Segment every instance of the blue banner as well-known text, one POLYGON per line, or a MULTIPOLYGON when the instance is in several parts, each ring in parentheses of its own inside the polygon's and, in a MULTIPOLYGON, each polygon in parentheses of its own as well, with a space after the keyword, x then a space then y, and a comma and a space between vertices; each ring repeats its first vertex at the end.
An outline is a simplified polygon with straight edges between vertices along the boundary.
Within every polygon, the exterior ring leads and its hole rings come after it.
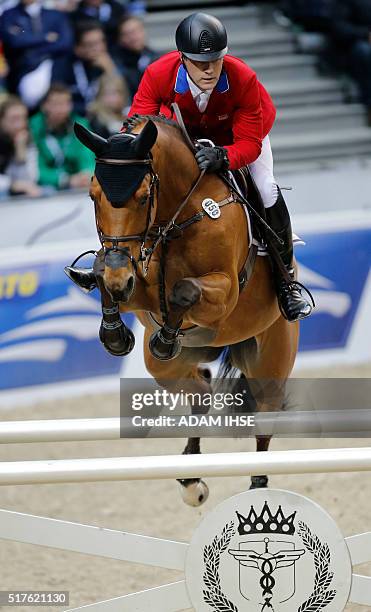
MULTIPOLYGON (((123 359, 114 357, 106 353, 98 338, 101 314, 98 290, 88 295, 83 293, 67 279, 63 272, 66 255, 50 262, 46 250, 44 259, 1 267, 0 272, 0 391, 59 382, 87 379, 96 377, 124 375, 132 356, 123 359)), ((300 351, 309 353, 313 351, 345 348, 352 329, 356 321, 370 268, 371 254, 371 228, 356 230, 302 235, 308 246, 296 248, 296 253, 300 268, 300 279, 313 293, 317 306, 312 316, 301 324, 300 351)), ((130 328, 134 327, 134 315, 125 315, 125 322, 130 328)))
MULTIPOLYGON (((56 261, 51 263, 27 264, 11 266, 0 269, 0 303, 2 315, 0 325, 0 390, 53 383, 116 374, 121 370, 122 360, 109 355, 98 340, 98 332, 101 320, 101 314, 99 294, 97 290, 88 295, 83 293, 67 279, 63 271, 64 261, 56 261)), ((125 316, 125 323, 131 327, 134 320, 134 315, 125 316)))
POLYGON ((311 317, 301 323, 300 346, 301 351, 321 350, 345 347, 358 313, 361 300, 370 269, 371 259, 371 228, 357 230, 311 234, 302 234, 307 246, 296 248, 296 254, 299 264, 299 278, 312 292, 317 306, 311 317))

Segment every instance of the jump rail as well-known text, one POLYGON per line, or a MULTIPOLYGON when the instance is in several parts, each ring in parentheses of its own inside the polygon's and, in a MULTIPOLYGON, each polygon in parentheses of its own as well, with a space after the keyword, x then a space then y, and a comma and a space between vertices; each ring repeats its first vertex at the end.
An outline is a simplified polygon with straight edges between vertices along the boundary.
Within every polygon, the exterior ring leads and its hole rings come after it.
POLYGON ((104 481, 114 481, 208 477, 243 476, 265 474, 272 475, 371 471, 371 448, 341 448, 339 449, 324 449, 257 452, 205 454, 201 455, 173 455, 138 457, 125 457, 4 462, 0 462, 0 485, 11 485, 53 483, 62 483, 104 481))
MULTIPOLYGON (((371 448, 322 449, 189 455, 177 455, 4 462, 0 462, 0 485, 13 485, 168 479, 259 475, 264 474, 273 475, 371 471, 371 448)), ((193 607, 198 610, 193 598, 204 592, 203 573, 197 574, 197 588, 190 596, 189 585, 194 585, 193 566, 187 563, 188 556, 198 545, 204 559, 203 545, 199 544, 200 534, 199 529, 190 543, 166 540, 43 517, 0 510, 0 539, 10 540, 158 567, 163 567, 185 572, 184 580, 70 609, 65 612, 109 612, 143 610, 154 612, 176 612, 193 607)), ((49 442, 120 439, 120 418, 99 418, 95 419, 67 419, 43 421, 4 422, 0 425, 0 443, 49 442)), ((265 415, 258 425, 267 431, 296 433, 363 432, 371 430, 368 410, 337 413, 285 413, 265 415)), ((339 608, 344 609, 345 600, 371 607, 371 578, 352 573, 352 566, 370 561, 371 532, 347 537, 342 544, 341 533, 337 532, 329 550, 331 568, 340 571, 336 564, 342 562, 349 589, 344 595, 333 591, 342 602, 339 608)), ((305 498, 296 502, 298 496, 289 492, 265 489, 260 501, 256 504, 257 491, 241 494, 246 500, 240 508, 255 504, 258 512, 268 500, 275 513, 277 507, 276 496, 281 496, 280 503, 287 517, 292 510, 292 500, 298 504, 297 511, 302 517, 304 506, 313 503, 305 498)), ((304 576, 298 585, 303 591, 302 600, 317 586, 304 576)), ((307 529, 321 530, 322 521, 332 520, 324 514, 307 529)), ((240 592, 234 566, 227 566, 235 578, 235 597, 240 592)), ((220 524, 215 522, 215 541, 219 542, 220 524)), ((324 511, 314 505, 308 518, 319 512, 324 511)), ((303 553, 303 542, 298 540, 299 554, 303 553)), ((233 511, 227 518, 235 520, 235 501, 233 511)), ((258 580, 254 588, 259 593, 260 584, 258 580)), ((326 546, 329 532, 326 527, 326 546)), ((130 427, 127 419, 123 425, 130 427)), ((331 530, 338 528, 333 523, 331 530)))
MULTIPOLYGON (((112 417, 108 418, 95 418, 11 421, 3 421, 0 426, 0 444, 70 441, 84 441, 111 440, 120 438, 120 424, 123 438, 127 432, 132 436, 134 428, 130 417, 112 417)), ((255 415, 255 427, 250 428, 250 435, 262 434, 289 435, 343 435, 371 435, 371 411, 367 409, 366 410, 299 411, 259 413, 255 415)), ((165 427, 156 427, 151 430, 151 437, 169 437, 169 429, 165 427)), ((183 426, 172 430, 172 436, 176 429, 176 437, 187 437, 190 433, 190 427, 183 426)), ((204 437, 207 433, 207 426, 198 432, 204 437)))

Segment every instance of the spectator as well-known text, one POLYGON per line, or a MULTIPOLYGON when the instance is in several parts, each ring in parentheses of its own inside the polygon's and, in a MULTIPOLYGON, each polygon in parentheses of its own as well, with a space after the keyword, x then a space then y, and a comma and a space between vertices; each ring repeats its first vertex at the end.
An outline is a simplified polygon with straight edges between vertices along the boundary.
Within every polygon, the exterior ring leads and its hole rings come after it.
POLYGON ((133 16, 124 17, 124 18, 119 22, 117 44, 115 51, 115 59, 118 66, 128 84, 132 98, 137 90, 143 74, 148 65, 158 58, 158 54, 147 46, 146 33, 143 22, 139 17, 133 16))
POLYGON ((72 49, 72 33, 67 17, 61 12, 43 8, 41 0, 20 0, 15 7, 7 10, 3 13, 0 23, 0 36, 3 40, 5 56, 9 65, 8 88, 13 93, 18 93, 26 105, 30 108, 34 108, 40 101, 48 89, 52 80, 53 71, 63 56, 72 49))
POLYGON ((71 90, 73 96, 74 108, 75 112, 81 115, 85 115, 87 105, 94 100, 98 89, 98 82, 100 77, 104 74, 114 74, 117 70, 115 65, 108 52, 104 32, 101 26, 98 22, 87 22, 80 24, 76 33, 76 37, 74 51, 74 56, 66 59, 62 69, 56 76, 55 80, 66 84, 71 90))
POLYGON ((37 152, 35 147, 32 143, 28 127, 28 114, 27 109, 20 99, 14 96, 9 96, 0 106, 0 190, 1 196, 8 195, 25 195, 38 198, 43 192, 37 184, 38 173, 37 162, 37 152))
POLYGON ((129 109, 129 95, 126 83, 119 75, 113 77, 105 75, 100 78, 97 96, 95 100, 89 105, 88 110, 89 121, 93 131, 106 138, 116 133, 120 132, 125 114, 129 109))
POLYGON ((2 43, 0 41, 0 93, 5 91, 6 89, 6 78, 8 73, 8 69, 7 65, 3 51, 2 43))
POLYGON ((48 92, 42 105, 42 110, 31 119, 31 130, 38 149, 39 183, 43 185, 48 185, 57 189, 74 188, 86 188, 89 184, 94 165, 94 160, 90 151, 80 143, 74 134, 73 127, 74 121, 77 121, 85 126, 90 127, 85 119, 73 114, 71 93, 66 86, 59 84, 53 84, 48 92))
POLYGON ((89 21, 100 22, 104 29, 109 46, 113 45, 117 29, 117 24, 124 14, 125 10, 124 6, 116 0, 82 0, 76 10, 72 15, 73 23, 77 29, 79 22, 85 22, 89 21))
POLYGON ((371 4, 370 0, 338 0, 334 14, 333 27, 333 39, 338 53, 342 59, 344 67, 347 67, 359 84, 363 103, 367 106, 368 112, 368 122, 371 127, 371 4))

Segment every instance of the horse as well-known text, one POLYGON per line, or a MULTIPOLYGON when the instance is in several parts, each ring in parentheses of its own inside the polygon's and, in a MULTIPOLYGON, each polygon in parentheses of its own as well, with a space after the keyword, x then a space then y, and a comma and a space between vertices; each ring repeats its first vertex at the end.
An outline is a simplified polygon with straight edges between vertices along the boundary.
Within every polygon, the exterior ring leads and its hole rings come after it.
MULTIPOLYGON (((120 313, 133 312, 144 327, 144 357, 147 370, 159 384, 169 388, 179 380, 191 381, 193 390, 201 394, 212 393, 210 373, 203 365, 215 361, 223 352, 225 369, 233 367, 249 380, 269 381, 270 390, 255 394, 257 411, 278 410, 283 409, 284 385, 292 370, 298 348, 299 324, 289 322, 281 315, 274 289, 269 257, 249 257, 256 254, 256 248, 249 236, 246 213, 238 198, 219 175, 200 172, 193 153, 179 125, 170 119, 156 116, 140 116, 130 130, 105 139, 78 124, 74 126, 76 135, 96 156, 95 172, 91 180, 90 197, 94 203, 97 232, 102 246, 95 260, 94 270, 101 295, 103 316, 99 336, 106 349, 113 355, 126 355, 133 349, 135 338, 120 318, 120 313), (272 380, 275 386, 272 400, 272 380)), ((183 501, 194 506, 202 504, 208 496, 208 486, 199 478, 180 480, 183 501)), ((200 438, 188 438, 184 453, 200 453, 200 438)), ((256 450, 268 450, 270 436, 256 436, 256 450)), ((267 476, 251 477, 251 488, 267 486, 267 476)))

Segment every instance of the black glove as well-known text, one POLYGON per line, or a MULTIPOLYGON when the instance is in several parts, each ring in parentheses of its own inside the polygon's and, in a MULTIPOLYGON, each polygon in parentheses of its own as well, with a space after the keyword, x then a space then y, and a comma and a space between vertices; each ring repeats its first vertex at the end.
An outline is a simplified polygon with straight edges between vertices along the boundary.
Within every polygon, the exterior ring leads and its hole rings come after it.
POLYGON ((227 170, 229 167, 229 162, 226 149, 222 147, 202 147, 196 154, 195 158, 201 171, 202 170, 206 170, 207 173, 215 172, 219 170, 227 170))

